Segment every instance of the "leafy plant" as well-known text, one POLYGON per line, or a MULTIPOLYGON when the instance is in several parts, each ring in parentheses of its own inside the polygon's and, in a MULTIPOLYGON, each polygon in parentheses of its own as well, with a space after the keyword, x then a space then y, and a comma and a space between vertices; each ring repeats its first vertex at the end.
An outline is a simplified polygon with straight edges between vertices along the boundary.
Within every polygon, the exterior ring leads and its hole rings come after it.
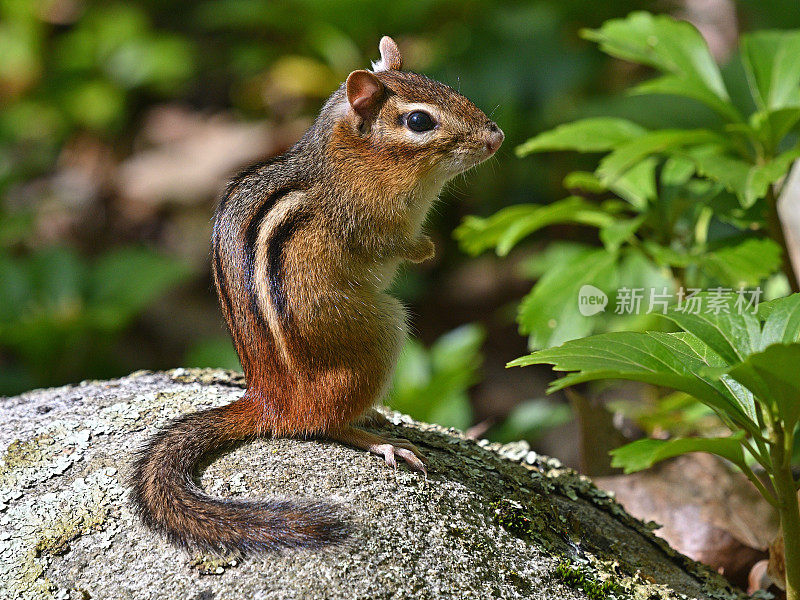
POLYGON ((536 398, 521 402, 512 409, 502 423, 490 430, 489 437, 493 440, 503 442, 510 442, 523 439, 530 441, 534 441, 548 430, 564 424, 571 420, 571 412, 569 406, 563 403, 550 401, 543 398, 536 398))
POLYGON ((612 600, 620 597, 624 597, 624 591, 620 585, 610 578, 603 580, 599 579, 593 571, 588 565, 574 566, 567 561, 562 561, 556 566, 555 573, 559 579, 574 589, 582 589, 590 600, 612 600))
POLYGON ((650 436, 663 437, 666 432, 679 436, 702 434, 719 430, 725 427, 711 409, 695 400, 692 396, 681 392, 674 392, 664 395, 658 395, 653 398, 632 398, 613 400, 606 405, 612 413, 622 415, 633 422, 650 436))
POLYGON ((485 333, 479 326, 471 324, 459 327, 441 336, 427 349, 416 339, 409 339, 401 352, 390 391, 387 397, 387 404, 393 408, 411 415, 415 418, 448 426, 464 429, 472 423, 472 411, 466 391, 479 380, 479 370, 483 359, 480 352, 485 333))
POLYGON ((800 510, 798 506, 798 483, 792 475, 792 455, 800 417, 800 380, 797 369, 800 364, 800 294, 762 304, 755 310, 744 309, 736 294, 727 295, 722 303, 706 293, 693 311, 687 305, 669 310, 666 317, 682 330, 678 332, 610 332, 572 341, 513 361, 509 366, 552 364, 555 370, 570 372, 549 386, 552 391, 583 382, 602 379, 624 379, 668 387, 689 394, 713 410, 732 432, 730 436, 708 438, 642 439, 613 451, 613 464, 631 472, 645 469, 657 462, 685 453, 700 451, 714 453, 730 461, 745 473, 765 498, 778 510, 784 534, 788 600, 800 599, 800 510), (771 486, 764 485, 750 467, 751 460, 761 465, 769 477, 771 486))
POLYGON ((0 251, 0 351, 0 355, 11 364, 0 375, 0 394, 16 393, 35 385, 60 384, 80 376, 100 376, 115 370, 109 363, 109 348, 116 339, 151 302, 189 275, 189 269, 183 264, 144 248, 120 248, 89 262, 73 250, 65 247, 49 247, 21 257, 0 251))
POLYGON ((455 233, 463 249, 474 256, 493 247, 498 256, 505 256, 521 241, 551 224, 572 224, 596 229, 602 247, 566 241, 530 261, 547 263, 537 283, 521 303, 517 317, 521 333, 529 336, 530 348, 545 348, 598 331, 653 327, 652 320, 626 315, 611 315, 590 319, 579 315, 576 299, 582 284, 592 284, 611 297, 620 286, 671 293, 682 287, 754 287, 773 277, 781 267, 793 292, 799 288, 789 263, 776 207, 783 177, 800 154, 800 31, 764 31, 743 35, 737 64, 744 72, 749 98, 734 97, 699 32, 691 24, 668 17, 638 12, 582 33, 609 55, 657 70, 658 76, 634 86, 629 93, 638 96, 669 95, 704 105, 710 110, 697 109, 704 126, 691 129, 668 126, 651 130, 629 119, 609 116, 585 118, 542 133, 517 148, 517 155, 566 150, 602 155, 594 172, 574 171, 563 182, 572 195, 548 205, 525 204, 508 207, 487 218, 467 217, 455 233))

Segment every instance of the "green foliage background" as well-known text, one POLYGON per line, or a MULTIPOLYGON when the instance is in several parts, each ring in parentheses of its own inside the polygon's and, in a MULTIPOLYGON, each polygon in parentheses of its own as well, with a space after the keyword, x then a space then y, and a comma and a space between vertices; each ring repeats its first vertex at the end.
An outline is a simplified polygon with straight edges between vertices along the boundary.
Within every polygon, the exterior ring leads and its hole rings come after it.
MULTIPOLYGON (((554 155, 517 160, 512 148, 543 130, 573 119, 598 115, 623 116, 651 128, 669 121, 688 128, 704 122, 708 114, 666 96, 641 102, 615 93, 648 73, 626 71, 577 33, 638 9, 670 11, 674 6, 634 0, 544 0, 530 1, 426 0, 413 2, 217 0, 201 2, 152 1, 0 0, 0 387, 0 394, 11 394, 35 387, 124 374, 136 368, 169 368, 180 364, 236 366, 210 288, 207 262, 201 251, 188 258, 167 245, 163 227, 176 213, 170 206, 148 219, 146 227, 121 206, 113 187, 91 195, 90 220, 48 235, 52 211, 70 214, 80 208, 62 174, 74 148, 88 143, 102 146, 118 162, 140 150, 140 134, 149 110, 170 102, 201 114, 227 113, 238 122, 265 120, 276 126, 314 115, 323 99, 352 69, 366 67, 376 56, 379 36, 390 33, 402 43, 408 67, 453 85, 493 116, 508 136, 498 158, 452 186, 431 222, 442 256, 437 264, 403 274, 396 290, 422 319, 414 323, 419 340, 406 348, 392 397, 402 408, 464 428, 475 419, 466 390, 480 379, 481 343, 485 336, 508 343, 484 359, 501 364, 523 353, 524 341, 510 339, 496 323, 511 323, 503 304, 515 296, 513 288, 500 293, 491 314, 478 304, 454 316, 435 301, 467 260, 450 236, 466 214, 489 215, 507 206, 525 203, 548 204, 562 197, 562 176, 587 164, 582 157, 554 155), (168 335, 163 314, 187 313, 185 333, 168 335)), ((738 3, 737 12, 742 30, 800 26, 795 0, 738 3)), ((516 411, 532 420, 559 422, 564 416, 533 399, 516 411)), ((565 232, 595 248, 602 244, 579 229, 565 232)), ((214 200, 211 195, 192 209, 210 217, 214 200)), ((507 436, 527 428, 505 428, 507 436)), ((525 277, 542 275, 531 266, 525 277)))

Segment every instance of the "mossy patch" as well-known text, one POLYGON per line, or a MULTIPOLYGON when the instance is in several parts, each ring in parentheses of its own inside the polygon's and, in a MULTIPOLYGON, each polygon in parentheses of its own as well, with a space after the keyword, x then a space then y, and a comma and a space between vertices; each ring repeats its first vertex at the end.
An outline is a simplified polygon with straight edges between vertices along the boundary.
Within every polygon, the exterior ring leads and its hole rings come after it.
POLYGON ((10 444, 2 457, 3 464, 0 464, 0 479, 6 473, 16 469, 32 466, 43 461, 46 457, 45 446, 51 446, 54 442, 53 436, 46 434, 41 434, 29 440, 24 441, 20 440, 16 440, 10 444))
POLYGON ((564 521, 563 516, 556 513, 551 505, 545 503, 525 505, 515 500, 504 498, 490 504, 494 522, 512 535, 516 537, 530 541, 535 541, 536 545, 554 555, 564 551, 569 538, 569 534, 565 527, 561 527, 564 521))
POLYGON ((504 499, 491 504, 494 511, 494 519, 496 523, 517 537, 526 537, 530 536, 534 533, 532 520, 528 517, 524 508, 520 503, 510 500, 504 499))
POLYGON ((103 530, 106 522, 111 508, 107 505, 99 504, 97 505, 83 508, 77 513, 68 515, 42 530, 34 548, 36 556, 40 556, 44 554, 59 555, 69 551, 69 543, 82 535, 103 530))
POLYGON ((562 561, 557 566, 555 570, 556 577, 569 586, 575 589, 581 589, 586 593, 590 600, 603 600, 620 599, 629 597, 624 591, 621 586, 610 578, 603 580, 599 579, 598 575, 587 568, 583 568, 574 565, 566 561, 562 561))
POLYGON ((53 587, 52 583, 48 578, 44 576, 45 571, 45 567, 36 559, 35 552, 31 551, 20 563, 13 580, 8 581, 9 591, 19 595, 21 597, 26 594, 30 597, 48 597, 49 593, 53 587))
POLYGON ((202 552, 194 555, 191 561, 191 565, 198 571, 200 575, 222 575, 227 568, 235 567, 241 561, 242 557, 241 553, 233 552, 228 555, 216 555, 202 552))

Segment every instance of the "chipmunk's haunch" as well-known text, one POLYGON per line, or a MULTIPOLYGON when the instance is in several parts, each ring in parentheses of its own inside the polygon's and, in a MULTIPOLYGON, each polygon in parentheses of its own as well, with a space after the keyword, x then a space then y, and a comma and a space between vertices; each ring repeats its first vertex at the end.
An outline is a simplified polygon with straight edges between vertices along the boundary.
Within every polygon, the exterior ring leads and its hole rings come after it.
POLYGON ((395 42, 386 36, 380 42, 381 58, 372 71, 358 70, 327 100, 314 124, 288 153, 242 172, 230 183, 219 204, 214 227, 212 260, 217 292, 246 376, 247 390, 241 399, 229 405, 184 416, 153 437, 136 462, 132 497, 145 522, 178 544, 246 550, 318 545, 338 540, 345 532, 333 508, 326 504, 294 501, 240 502, 210 498, 192 483, 191 474, 203 455, 231 441, 259 435, 327 438, 379 454, 393 467, 397 456, 424 473, 424 458, 409 441, 382 438, 355 425, 385 393, 404 337, 405 315, 400 302, 385 293, 401 260, 420 262, 434 255, 433 243, 420 230, 427 212, 446 181, 491 156, 504 140, 502 131, 466 98, 443 84, 401 69, 402 60, 395 42))

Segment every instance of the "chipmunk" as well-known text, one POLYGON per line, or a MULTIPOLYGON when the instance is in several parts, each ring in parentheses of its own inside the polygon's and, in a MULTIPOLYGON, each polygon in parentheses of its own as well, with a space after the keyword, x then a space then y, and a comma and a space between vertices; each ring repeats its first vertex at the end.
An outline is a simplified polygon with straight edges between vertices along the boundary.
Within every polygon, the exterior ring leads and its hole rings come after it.
POLYGON ((180 417, 152 438, 136 460, 132 482, 132 500, 146 524, 179 545, 248 552, 300 546, 316 547, 343 539, 346 529, 334 506, 323 502, 280 500, 249 502, 211 498, 192 483, 192 473, 203 456, 233 441, 265 435, 333 440, 380 455, 394 468, 398 457, 424 474, 426 460, 415 446, 405 440, 382 437, 357 426, 386 392, 405 334, 405 312, 399 301, 385 293, 401 261, 421 262, 434 255, 434 243, 420 231, 427 213, 446 181, 492 156, 505 138, 503 132, 472 102, 444 84, 402 69, 402 58, 395 41, 385 36, 379 43, 381 58, 371 70, 355 70, 324 104, 316 121, 298 142, 284 154, 243 171, 230 182, 216 210, 212 239, 212 263, 216 291, 246 378, 246 393, 231 404, 180 417))

